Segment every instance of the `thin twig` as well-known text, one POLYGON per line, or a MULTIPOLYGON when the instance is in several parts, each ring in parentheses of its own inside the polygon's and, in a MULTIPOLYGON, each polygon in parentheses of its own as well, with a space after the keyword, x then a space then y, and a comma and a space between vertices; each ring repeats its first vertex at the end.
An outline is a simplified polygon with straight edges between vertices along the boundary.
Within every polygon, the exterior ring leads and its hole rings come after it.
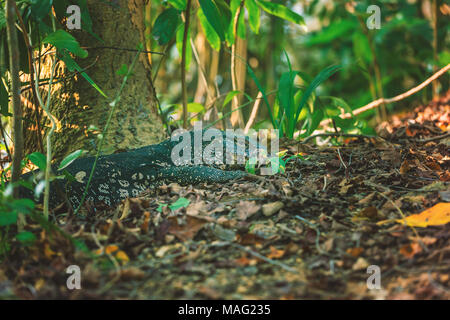
POLYGON ((344 166, 345 170, 345 174, 347 181, 349 178, 348 167, 344 161, 342 157, 340 152, 340 148, 337 148, 337 151, 338 157, 342 165, 344 166))
POLYGON ((446 132, 448 133, 439 136, 431 137, 426 139, 422 139, 416 140, 414 141, 421 143, 425 143, 433 141, 436 141, 450 137, 450 132, 446 132))
POLYGON ((305 223, 316 232, 316 236, 315 243, 317 251, 322 254, 327 254, 320 246, 320 231, 317 226, 316 226, 309 221, 300 216, 296 215, 295 218, 305 223))
POLYGON ((273 260, 266 257, 248 248, 236 243, 231 243, 231 245, 252 255, 259 259, 271 264, 274 265, 278 266, 287 271, 295 273, 298 273, 298 270, 278 261, 273 260))
POLYGON ((302 144, 304 144, 313 139, 319 137, 346 137, 361 138, 372 139, 377 137, 375 136, 371 136, 358 134, 340 133, 341 132, 335 133, 336 132, 332 133, 320 133, 312 135, 308 137, 301 141, 302 144))
POLYGON ((199 73, 206 89, 208 94, 212 97, 213 97, 213 94, 211 94, 211 91, 206 78, 205 71, 204 71, 199 57, 198 52, 195 46, 195 44, 192 38, 190 38, 191 47, 198 66, 199 73))
MULTIPOLYGON (((391 203, 396 209, 400 214, 402 218, 405 225, 408 225, 406 221, 406 217, 401 209, 396 205, 394 201, 393 201, 382 193, 381 193, 377 191, 377 193, 383 197, 391 203)), ((419 243, 425 251, 428 251, 428 249, 421 239, 421 238, 416 229, 412 226, 410 226, 417 238, 419 243)))
MULTIPOLYGON (((30 75, 30 84, 32 91, 34 105, 37 106, 38 102, 37 95, 34 83, 36 81, 34 76, 35 74, 34 68, 32 66, 32 59, 33 51, 26 28, 21 15, 19 11, 15 2, 14 3, 15 11, 22 29, 22 33, 27 50, 28 60, 28 64, 30 75)), ((38 148, 40 152, 43 152, 43 145, 40 120, 40 112, 36 107, 35 113, 36 121, 36 125, 37 131, 36 129, 37 136, 38 148)))
POLYGON ((252 109, 251 113, 244 130, 244 133, 247 134, 250 128, 253 124, 259 109, 260 104, 263 96, 261 91, 259 91, 252 109))
POLYGON ((87 49, 109 49, 123 51, 135 52, 146 53, 161 55, 165 55, 165 53, 161 52, 149 51, 134 49, 126 48, 122 48, 110 46, 97 46, 95 47, 82 47, 80 48, 87 49))
MULTIPOLYGON (((400 101, 416 93, 421 90, 427 86, 433 81, 440 77, 448 71, 450 70, 450 64, 448 64, 419 85, 403 93, 392 98, 381 98, 374 101, 368 104, 353 111, 353 115, 349 113, 342 114, 339 116, 343 119, 351 118, 352 116, 357 115, 377 107, 385 102, 387 104, 400 101)), ((332 121, 329 119, 321 121, 320 126, 325 126, 327 125, 332 121)))

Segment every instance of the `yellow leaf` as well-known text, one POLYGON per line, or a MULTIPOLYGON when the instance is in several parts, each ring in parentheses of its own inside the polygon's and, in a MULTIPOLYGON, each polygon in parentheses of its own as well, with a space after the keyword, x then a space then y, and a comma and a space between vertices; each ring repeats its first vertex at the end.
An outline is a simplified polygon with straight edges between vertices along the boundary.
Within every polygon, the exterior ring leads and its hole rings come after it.
POLYGON ((128 262, 129 261, 129 257, 127 255, 124 251, 118 251, 116 254, 116 258, 124 262, 128 262))
POLYGON ((110 254, 118 250, 119 249, 118 246, 114 245, 108 245, 105 249, 105 253, 108 254, 110 254))
POLYGON ((44 249, 44 253, 46 257, 50 259, 55 255, 57 254, 51 249, 49 244, 47 243, 45 243, 44 249))
POLYGON ((266 256, 270 259, 277 259, 283 257, 283 256, 285 253, 285 251, 283 250, 279 250, 274 247, 275 246, 270 246, 270 253, 266 256))
POLYGON ((406 222, 407 225, 413 227, 425 227, 430 226, 443 225, 450 222, 450 203, 439 203, 434 206, 424 211, 419 214, 414 214, 409 216, 404 219, 397 219, 396 222, 403 224, 406 222))

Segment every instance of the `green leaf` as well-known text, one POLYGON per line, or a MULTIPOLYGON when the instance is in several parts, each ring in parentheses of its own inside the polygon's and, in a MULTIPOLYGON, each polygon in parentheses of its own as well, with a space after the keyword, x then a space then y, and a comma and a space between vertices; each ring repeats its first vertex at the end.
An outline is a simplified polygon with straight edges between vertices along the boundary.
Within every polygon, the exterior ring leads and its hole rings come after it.
POLYGON ((360 59, 364 66, 373 63, 373 57, 372 52, 370 48, 369 42, 366 36, 360 32, 355 32, 352 37, 354 54, 357 59, 360 59))
POLYGON ((154 24, 152 33, 154 38, 158 43, 160 45, 164 45, 168 43, 172 38, 174 36, 175 32, 181 21, 179 14, 179 11, 173 8, 170 8, 163 11, 157 18, 154 24))
MULTIPOLYGON (((231 0, 230 4, 231 18, 232 16, 231 22, 228 26, 228 30, 226 34, 226 38, 229 43, 233 44, 234 42, 235 36, 234 27, 234 20, 238 9, 239 9, 241 2, 241 0, 231 0)), ((244 9, 242 9, 239 15, 239 19, 237 23, 237 33, 240 38, 245 39, 246 35, 246 30, 245 32, 246 27, 245 22, 245 14, 244 9)))
MULTIPOLYGON (((353 117, 353 111, 351 108, 344 99, 332 96, 320 96, 320 99, 330 99, 333 103, 334 106, 337 107, 343 108, 346 112, 351 113, 353 117)), ((341 113, 340 111, 339 114, 341 113)))
POLYGON ((183 11, 186 10, 186 0, 167 0, 168 3, 172 5, 175 9, 183 11))
POLYGON ((252 30, 255 34, 259 34, 260 22, 260 10, 258 6, 255 1, 256 0, 246 0, 245 3, 245 7, 247 8, 248 14, 249 25, 252 30))
POLYGON ((221 14, 214 1, 210 0, 199 0, 200 5, 203 12, 206 18, 216 32, 222 42, 223 41, 225 40, 225 32, 226 28, 225 27, 222 19, 221 14))
POLYGON ((81 48, 77 40, 70 34, 62 29, 58 29, 58 30, 48 35, 44 38, 42 42, 54 45, 59 51, 67 50, 77 56, 84 58, 88 57, 88 52, 81 48))
POLYGON ((318 32, 310 37, 305 43, 309 46, 328 43, 336 39, 343 39, 346 35, 354 30, 359 28, 355 22, 351 20, 342 20, 342 21, 334 23, 318 32))
MULTIPOLYGON (((184 29, 185 25, 183 23, 179 28, 176 35, 176 46, 180 55, 180 58, 182 55, 182 49, 183 45, 184 29)), ((189 68, 192 57, 192 50, 191 43, 189 40, 191 35, 191 31, 189 27, 188 31, 186 45, 186 70, 190 69, 189 68)))
POLYGON ((220 51, 221 43, 220 39, 213 27, 211 25, 206 18, 202 10, 198 10, 197 15, 198 17, 204 33, 208 41, 213 49, 217 51, 220 51))
POLYGON ((47 16, 50 11, 51 8, 53 3, 53 0, 31 0, 31 13, 34 18, 38 20, 40 20, 46 16, 47 16))
POLYGON ((65 168, 78 158, 83 154, 83 150, 76 150, 64 158, 61 162, 58 168, 58 170, 61 170, 65 168))
POLYGON ((156 209, 158 212, 162 212, 162 209, 168 205, 166 204, 161 204, 163 203, 159 204, 158 208, 156 209))
POLYGON ((287 132, 289 137, 293 137, 295 123, 297 123, 299 115, 304 106, 315 90, 318 86, 339 70, 342 67, 339 65, 332 65, 322 70, 313 80, 309 85, 302 96, 298 107, 297 108, 295 117, 293 117, 289 123, 288 132, 287 132))
POLYGON ((245 168, 246 171, 251 174, 255 174, 256 172, 256 167, 257 159, 256 157, 252 157, 246 161, 245 168))
POLYGON ((223 103, 222 107, 224 107, 237 95, 241 93, 240 91, 229 91, 223 103))
POLYGON ((307 130, 305 136, 310 136, 319 125, 322 120, 323 120, 324 116, 323 110, 320 108, 316 108, 313 112, 308 119, 308 121, 307 130))
POLYGON ((23 244, 28 245, 34 243, 35 239, 36 241, 36 237, 32 232, 26 231, 22 232, 21 232, 16 235, 16 239, 22 243, 23 244))
POLYGON ((279 173, 285 173, 285 166, 286 164, 284 160, 278 157, 270 157, 269 160, 271 167, 271 171, 273 175, 279 173))
POLYGON ((33 210, 35 206, 34 202, 30 199, 29 199, 23 198, 25 199, 18 199, 13 201, 10 206, 12 207, 14 211, 16 211, 20 213, 27 214, 31 212, 31 210, 33 210))
POLYGON ((276 16, 282 19, 301 25, 305 25, 305 23, 303 17, 292 11, 285 6, 284 6, 280 4, 267 1, 263 0, 256 0, 257 4, 265 11, 272 15, 276 16))
POLYGON ((45 170, 46 166, 46 156, 39 152, 34 152, 28 156, 28 159, 40 169, 43 170, 45 170))
POLYGON ((197 113, 202 112, 206 109, 205 108, 202 104, 193 102, 194 103, 188 103, 187 107, 187 111, 193 113, 197 113))
POLYGON ((190 204, 190 200, 187 199, 183 197, 180 197, 177 201, 170 205, 169 206, 170 209, 174 211, 180 208, 186 207, 190 204))
POLYGON ((354 118, 343 119, 338 116, 333 117, 331 118, 335 120, 334 121, 337 127, 341 129, 341 130, 345 132, 351 129, 354 129, 355 127, 355 122, 354 118))
POLYGON ((12 225, 17 223, 17 212, 13 211, 2 211, 4 212, 0 212, 0 226, 5 226, 12 225))
POLYGON ((285 114, 288 119, 294 117, 294 111, 292 107, 295 92, 294 89, 294 81, 296 76, 298 72, 296 71, 290 71, 282 74, 279 84, 278 91, 278 98, 280 103, 280 107, 284 110, 285 114))

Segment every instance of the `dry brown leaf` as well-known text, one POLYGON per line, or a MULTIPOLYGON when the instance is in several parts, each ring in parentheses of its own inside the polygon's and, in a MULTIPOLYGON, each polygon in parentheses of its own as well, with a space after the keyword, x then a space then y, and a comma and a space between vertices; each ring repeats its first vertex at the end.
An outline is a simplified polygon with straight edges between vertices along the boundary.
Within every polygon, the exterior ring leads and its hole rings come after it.
POLYGON ((285 250, 281 250, 277 249, 273 246, 270 246, 270 253, 266 256, 270 259, 277 259, 283 257, 285 253, 285 250))
POLYGON ((168 232, 174 235, 182 241, 185 241, 193 239, 197 233, 201 230, 206 223, 206 221, 192 216, 186 216, 186 223, 180 225, 178 221, 179 217, 170 217, 167 219, 171 222, 168 232))
POLYGON ((399 250, 402 255, 409 259, 410 259, 416 255, 416 254, 421 252, 422 250, 422 249, 419 243, 415 242, 412 242, 401 247, 400 250, 399 250))
POLYGON ((284 207, 284 203, 280 201, 275 201, 277 202, 268 203, 263 205, 262 208, 263 214, 266 216, 271 216, 276 213, 284 207))
POLYGON ((347 253, 356 258, 357 257, 361 255, 361 253, 365 250, 361 247, 356 247, 352 248, 348 248, 346 251, 347 253))
POLYGON ((255 203, 257 202, 254 201, 240 201, 236 206, 237 219, 240 220, 244 221, 246 220, 260 210, 261 206, 255 203))

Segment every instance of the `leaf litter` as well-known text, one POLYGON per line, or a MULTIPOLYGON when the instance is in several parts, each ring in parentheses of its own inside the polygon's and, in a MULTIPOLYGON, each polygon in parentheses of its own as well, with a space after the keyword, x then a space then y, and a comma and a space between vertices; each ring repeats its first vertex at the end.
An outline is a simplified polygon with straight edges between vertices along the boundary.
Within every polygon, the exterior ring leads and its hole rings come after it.
POLYGON ((12 243, 8 257, 0 266, 0 297, 78 299, 363 299, 450 299, 449 159, 449 138, 439 138, 450 129, 449 93, 442 98, 379 126, 379 138, 355 138, 331 141, 340 143, 339 147, 329 143, 319 147, 285 140, 280 144, 288 156, 303 154, 287 163, 283 174, 256 179, 246 178, 227 183, 181 186, 177 184, 164 185, 145 192, 137 198, 127 199, 115 208, 85 213, 76 217, 68 215, 59 216, 53 221, 61 231, 35 224, 27 227, 35 236, 34 243, 25 245, 17 241, 12 243), (82 290, 68 290, 66 268, 70 265, 78 265, 82 272, 82 290), (366 282, 368 277, 367 268, 373 265, 380 266, 382 289, 369 291, 366 282))

